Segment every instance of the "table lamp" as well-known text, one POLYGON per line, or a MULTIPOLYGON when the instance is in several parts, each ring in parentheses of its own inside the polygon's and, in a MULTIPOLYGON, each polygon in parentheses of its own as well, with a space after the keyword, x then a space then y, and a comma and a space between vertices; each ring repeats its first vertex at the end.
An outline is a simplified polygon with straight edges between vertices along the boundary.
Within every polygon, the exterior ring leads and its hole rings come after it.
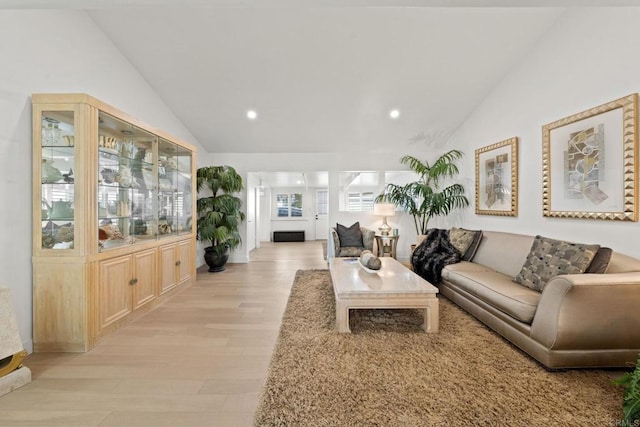
POLYGON ((395 216, 395 205, 390 203, 379 203, 374 205, 374 215, 383 216, 383 222, 379 229, 381 235, 389 235, 391 228, 387 223, 387 216, 395 216))

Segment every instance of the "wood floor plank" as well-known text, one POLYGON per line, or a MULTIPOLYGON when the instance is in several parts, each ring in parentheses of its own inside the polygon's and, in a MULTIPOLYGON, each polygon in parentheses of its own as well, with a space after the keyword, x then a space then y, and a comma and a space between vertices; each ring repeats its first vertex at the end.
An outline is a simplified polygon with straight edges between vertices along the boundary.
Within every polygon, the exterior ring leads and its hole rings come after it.
POLYGON ((30 384, 0 398, 0 425, 4 427, 83 426, 109 427, 144 426, 250 426, 269 364, 295 272, 300 269, 327 269, 320 242, 271 243, 263 242, 260 249, 252 251, 249 264, 230 264, 223 273, 208 273, 205 268, 198 271, 196 283, 108 337, 90 352, 79 354, 42 353, 29 355, 24 363, 32 370, 33 379, 30 384))

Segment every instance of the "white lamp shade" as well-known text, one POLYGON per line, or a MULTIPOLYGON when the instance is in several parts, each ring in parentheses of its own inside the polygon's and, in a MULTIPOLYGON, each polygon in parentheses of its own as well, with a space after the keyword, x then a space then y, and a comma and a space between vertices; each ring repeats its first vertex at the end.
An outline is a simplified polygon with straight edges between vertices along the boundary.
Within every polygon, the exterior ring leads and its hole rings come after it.
POLYGON ((374 215, 381 216, 394 216, 395 214, 395 205, 390 203, 380 203, 374 205, 374 215))

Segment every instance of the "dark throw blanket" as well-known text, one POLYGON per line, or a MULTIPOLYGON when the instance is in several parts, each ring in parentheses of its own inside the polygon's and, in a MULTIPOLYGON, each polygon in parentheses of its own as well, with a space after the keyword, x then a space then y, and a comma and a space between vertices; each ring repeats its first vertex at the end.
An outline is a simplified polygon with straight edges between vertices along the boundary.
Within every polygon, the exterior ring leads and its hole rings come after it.
POLYGON ((449 231, 445 229, 431 229, 427 231, 426 237, 420 245, 416 247, 411 257, 411 261, 414 272, 437 287, 441 282, 441 273, 443 268, 447 265, 456 263, 460 261, 461 255, 457 249, 450 244, 449 239, 449 231))

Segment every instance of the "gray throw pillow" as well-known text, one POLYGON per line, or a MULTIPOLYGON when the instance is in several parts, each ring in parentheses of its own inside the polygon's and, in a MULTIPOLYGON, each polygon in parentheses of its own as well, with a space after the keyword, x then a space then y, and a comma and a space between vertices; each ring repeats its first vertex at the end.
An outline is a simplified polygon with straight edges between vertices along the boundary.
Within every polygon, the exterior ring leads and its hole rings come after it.
POLYGON ((559 275, 583 273, 591 263, 600 246, 574 243, 538 236, 534 240, 531 249, 521 270, 514 280, 515 282, 541 292, 551 278, 559 275))
POLYGON ((602 274, 606 273, 613 252, 611 248, 605 247, 601 247, 597 252, 588 268, 585 271, 585 273, 598 274, 602 274))
POLYGON ((363 243, 362 234, 359 223, 358 221, 348 228, 338 223, 336 225, 336 231, 337 231, 341 247, 357 247, 362 248, 364 247, 363 243))

